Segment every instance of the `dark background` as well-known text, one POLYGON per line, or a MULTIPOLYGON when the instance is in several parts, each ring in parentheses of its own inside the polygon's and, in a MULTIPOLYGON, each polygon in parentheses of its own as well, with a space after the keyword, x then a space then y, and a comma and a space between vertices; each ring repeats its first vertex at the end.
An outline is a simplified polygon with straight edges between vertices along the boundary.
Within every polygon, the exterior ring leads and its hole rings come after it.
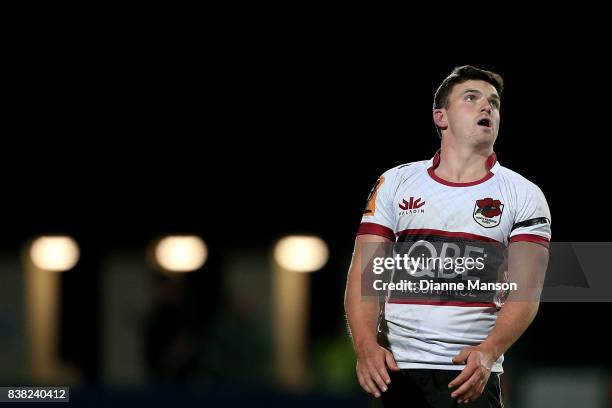
MULTIPOLYGON (((605 241, 609 222, 606 204, 609 174, 607 146, 608 133, 609 73, 597 53, 548 49, 528 58, 465 55, 459 58, 418 56, 396 44, 350 44, 343 40, 245 36, 221 42, 211 37, 199 44, 136 39, 56 42, 41 38, 13 62, 15 73, 10 82, 15 88, 5 112, 10 124, 0 169, 4 176, 3 217, 0 241, 5 250, 17 251, 28 237, 51 232, 71 233, 83 248, 80 267, 90 274, 64 273, 62 355, 82 368, 88 383, 96 385, 99 375, 100 298, 98 262, 113 248, 143 249, 154 235, 192 231, 204 237, 211 250, 206 279, 190 277, 196 284, 211 285, 222 257, 243 249, 266 250, 281 235, 301 231, 320 235, 330 246, 331 257, 323 271, 314 274, 310 330, 314 338, 341 330, 344 281, 355 234, 369 190, 381 173, 398 164, 431 158, 440 144, 430 119, 433 94, 439 83, 457 65, 470 64, 500 72, 507 81, 501 108, 501 129, 495 149, 501 164, 526 176, 545 192, 552 214, 553 241, 605 241)), ((542 304, 535 322, 512 350, 510 359, 549 366, 611 366, 610 354, 600 342, 610 309, 609 303, 542 304)), ((202 322, 222 300, 209 295, 197 305, 202 322)))

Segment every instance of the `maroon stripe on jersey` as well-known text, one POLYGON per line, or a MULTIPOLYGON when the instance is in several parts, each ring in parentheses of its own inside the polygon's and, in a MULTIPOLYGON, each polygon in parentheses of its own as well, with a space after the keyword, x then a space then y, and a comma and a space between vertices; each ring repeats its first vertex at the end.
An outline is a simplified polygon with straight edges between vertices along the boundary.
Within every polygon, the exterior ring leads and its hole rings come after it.
POLYGON ((448 238, 463 238, 472 240, 485 242, 500 243, 500 242, 494 239, 487 237, 475 234, 462 232, 453 232, 440 230, 430 229, 409 229, 401 231, 396 235, 400 236, 409 235, 422 235, 426 236, 430 235, 448 238))
MULTIPOLYGON (((489 170, 497 163, 497 157, 495 152, 493 152, 488 158, 485 164, 488 171, 489 170)), ((441 148, 436 151, 436 152, 433 158, 432 163, 434 169, 438 167, 440 163, 441 159, 441 148)))
POLYGON ((442 301, 422 300, 418 300, 396 299, 390 298, 387 303, 396 304, 416 304, 420 305, 443 306, 447 306, 470 307, 496 307, 496 303, 484 302, 477 302, 455 301, 442 301))
POLYGON ((369 234, 381 236, 386 238, 392 241, 395 241, 395 236, 393 231, 389 228, 379 224, 363 222, 360 226, 356 235, 362 235, 369 234))
POLYGON ((535 243, 540 244, 548 248, 549 246, 549 239, 546 238, 538 235, 530 234, 519 234, 510 238, 510 243, 515 242, 531 242, 535 243))
POLYGON ((439 150, 436 152, 432 161, 432 166, 428 170, 428 174, 436 181, 444 185, 455 187, 466 187, 476 185, 484 182, 493 177, 494 173, 490 172, 491 168, 497 163, 497 157, 494 152, 489 156, 485 163, 486 169, 490 171, 486 176, 481 179, 476 181, 463 183, 451 182, 443 179, 437 176, 434 171, 439 165, 441 160, 441 149, 437 149, 439 150))
POLYGON ((497 158, 496 153, 493 152, 489 157, 486 162, 485 164, 487 169, 489 170, 496 164, 497 160, 497 158))
POLYGON ((494 173, 490 172, 484 177, 482 179, 471 182, 457 183, 459 182, 451 182, 443 179, 437 176, 434 171, 434 167, 430 167, 427 171, 431 178, 440 183, 447 186, 456 187, 467 187, 477 185, 486 181, 493 177, 494 173))

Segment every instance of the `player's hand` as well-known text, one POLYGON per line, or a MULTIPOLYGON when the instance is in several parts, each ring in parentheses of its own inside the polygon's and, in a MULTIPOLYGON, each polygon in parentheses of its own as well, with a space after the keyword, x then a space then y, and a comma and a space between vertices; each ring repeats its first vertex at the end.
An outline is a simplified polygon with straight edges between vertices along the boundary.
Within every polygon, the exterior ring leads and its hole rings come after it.
POLYGON ((453 364, 466 364, 466 366, 458 376, 454 380, 449 383, 449 388, 457 388, 452 392, 451 397, 456 398, 459 403, 465 403, 472 402, 478 398, 482 394, 490 376, 492 366, 495 360, 492 352, 477 346, 463 348, 459 354, 453 358, 453 364))
POLYGON ((375 340, 357 349, 357 361, 356 370, 359 383, 364 390, 378 398, 381 394, 387 390, 387 386, 391 381, 387 371, 387 367, 395 372, 400 370, 395 361, 391 352, 379 345, 375 340))

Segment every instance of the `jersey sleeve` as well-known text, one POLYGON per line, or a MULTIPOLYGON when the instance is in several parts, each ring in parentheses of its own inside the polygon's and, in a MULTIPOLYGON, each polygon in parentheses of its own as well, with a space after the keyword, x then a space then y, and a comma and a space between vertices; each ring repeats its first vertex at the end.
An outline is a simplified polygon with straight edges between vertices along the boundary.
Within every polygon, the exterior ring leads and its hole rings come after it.
POLYGON ((548 247, 551 237, 551 217, 548 205, 544 195, 540 189, 534 185, 530 185, 526 190, 522 197, 519 197, 518 204, 518 208, 510 235, 510 242, 515 242, 524 241, 538 243, 548 247))
POLYGON ((383 174, 376 182, 369 195, 357 235, 371 234, 381 236, 389 239, 395 242, 395 213, 393 207, 393 199, 395 191, 395 178, 396 169, 391 169, 383 174))

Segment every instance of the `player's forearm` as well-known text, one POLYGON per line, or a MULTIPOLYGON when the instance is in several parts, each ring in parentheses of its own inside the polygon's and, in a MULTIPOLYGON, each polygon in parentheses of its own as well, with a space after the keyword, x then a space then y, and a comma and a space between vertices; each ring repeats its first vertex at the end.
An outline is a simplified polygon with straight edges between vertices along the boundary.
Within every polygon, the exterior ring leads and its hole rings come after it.
POLYGON ((352 338, 355 351, 357 351, 365 344, 376 342, 376 327, 379 309, 379 305, 376 299, 367 299, 361 296, 361 283, 359 277, 359 271, 353 269, 349 273, 349 278, 345 295, 344 304, 350 332, 352 338))
POLYGON ((535 318, 539 307, 539 302, 535 301, 513 301, 505 304, 499 312, 495 326, 487 338, 480 346, 492 352, 495 360, 508 350, 513 343, 522 335, 535 318))
POLYGON ((355 249, 348 273, 344 304, 350 332, 356 353, 363 347, 376 343, 376 328, 380 306, 377 294, 371 294, 365 297, 362 293, 362 277, 366 275, 367 271, 371 266, 371 260, 375 257, 385 257, 391 252, 391 241, 384 237, 367 235, 360 235, 356 238, 355 249))
POLYGON ((376 302, 372 301, 357 300, 355 301, 349 301, 346 310, 347 319, 348 321, 354 348, 357 352, 365 345, 376 342, 376 328, 378 313, 378 306, 376 302))
POLYGON ((491 350, 497 359, 502 354, 521 336, 534 319, 539 307, 539 301, 549 257, 547 248, 538 244, 527 242, 516 242, 509 245, 508 266, 509 281, 517 284, 518 289, 510 293, 506 302, 498 314, 496 324, 482 346, 491 350))

